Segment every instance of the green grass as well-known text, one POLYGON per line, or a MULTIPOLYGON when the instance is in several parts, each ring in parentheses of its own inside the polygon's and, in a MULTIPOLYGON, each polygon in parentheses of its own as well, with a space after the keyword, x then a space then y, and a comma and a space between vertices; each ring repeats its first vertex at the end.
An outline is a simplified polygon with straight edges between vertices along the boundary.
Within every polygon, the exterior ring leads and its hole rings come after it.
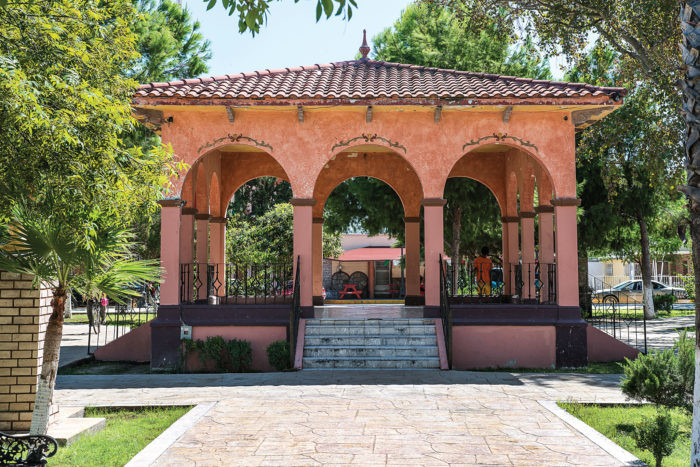
POLYGON ((147 408, 141 410, 117 410, 106 408, 86 408, 85 417, 106 417, 106 427, 98 433, 78 439, 75 443, 67 447, 60 448, 55 456, 48 459, 48 465, 53 466, 123 466, 148 444, 190 409, 190 407, 169 407, 147 408))
POLYGON ((89 361, 65 367, 59 369, 58 374, 63 375, 107 375, 130 374, 146 374, 150 373, 150 363, 120 362, 107 362, 90 360, 89 361))
MULTIPOLYGON (((656 408, 651 405, 621 405, 605 406, 593 404, 565 403, 559 402, 559 406, 601 433, 649 465, 654 465, 653 456, 647 451, 642 451, 637 448, 634 440, 631 435, 634 425, 645 417, 653 417, 656 413, 656 408)), ((681 409, 674 409, 670 411, 674 421, 679 424, 680 434, 676 441, 673 453, 663 461, 663 466, 689 466, 690 455, 691 414, 681 409)))
MULTIPOLYGON (((622 319, 628 319, 643 320, 643 310, 640 306, 635 308, 630 306, 629 308, 623 306, 618 308, 617 307, 616 316, 622 317, 622 319)), ((653 319, 660 319, 674 317, 690 316, 694 315, 694 310, 673 309, 669 312, 661 311, 657 311, 657 317, 653 319)), ((594 311, 594 318, 612 317, 613 313, 608 311, 600 311, 596 312, 594 311)))
MULTIPOLYGON (((134 328, 155 318, 155 314, 152 312, 146 316, 146 313, 130 315, 124 317, 120 317, 118 324, 121 326, 126 326, 134 328)), ((71 318, 65 319, 64 324, 89 324, 87 314, 79 314, 75 313, 71 318)), ((108 317, 107 325, 110 326, 117 325, 117 320, 111 313, 108 317)))
POLYGON ((474 371, 499 372, 526 373, 567 373, 590 374, 621 374, 625 372, 622 369, 624 362, 620 361, 616 362, 589 363, 587 367, 571 368, 493 368, 473 370, 474 371))

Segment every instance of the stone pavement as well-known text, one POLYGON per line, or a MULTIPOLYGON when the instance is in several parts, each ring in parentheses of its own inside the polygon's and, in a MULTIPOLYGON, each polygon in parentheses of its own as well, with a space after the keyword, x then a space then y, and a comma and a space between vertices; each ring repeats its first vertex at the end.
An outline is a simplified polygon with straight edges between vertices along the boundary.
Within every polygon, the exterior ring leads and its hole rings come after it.
MULTIPOLYGON (((68 364, 88 357, 88 340, 89 324, 79 324, 65 323, 63 329, 63 334, 61 342, 61 346, 59 362, 59 366, 63 366, 68 364)), ((99 341, 100 346, 110 342, 116 337, 115 326, 102 326, 99 341)), ((92 352, 97 342, 97 337, 93 332, 91 338, 92 352)))
POLYGON ((617 386, 619 375, 538 374, 411 370, 305 370, 300 372, 226 375, 163 375, 59 376, 55 398, 60 405, 136 405, 191 404, 207 401, 217 401, 214 407, 166 451, 157 461, 156 465, 321 465, 326 464, 425 465, 480 464, 520 465, 617 465, 618 461, 539 404, 539 400, 576 400, 606 402, 625 402, 617 386))
MULTIPOLYGON (((647 345, 649 349, 657 349, 662 350, 671 348, 678 337, 678 330, 695 325, 695 316, 684 316, 678 317, 663 318, 647 321, 647 345)), ((693 333, 688 334, 692 337, 693 333)))

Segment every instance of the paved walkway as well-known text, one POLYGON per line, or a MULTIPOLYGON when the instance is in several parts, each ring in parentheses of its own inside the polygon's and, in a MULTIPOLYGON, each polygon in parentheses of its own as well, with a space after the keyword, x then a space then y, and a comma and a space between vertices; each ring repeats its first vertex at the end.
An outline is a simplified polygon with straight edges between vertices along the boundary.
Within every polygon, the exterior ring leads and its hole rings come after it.
MULTIPOLYGON (((695 325, 695 316, 685 316, 681 317, 676 317, 656 319, 647 321, 647 344, 649 349, 658 349, 662 350, 671 348, 678 337, 679 329, 689 327, 695 325)), ((692 337, 693 333, 688 334, 692 337)))
MULTIPOLYGON (((74 324, 68 323, 63 325, 63 331, 59 362, 59 366, 63 366, 68 364, 88 357, 88 346, 89 324, 74 324)), ((110 342, 116 337, 115 326, 102 326, 99 341, 100 346, 110 342)), ((91 337, 92 352, 97 343, 97 336, 93 333, 91 337)))
POLYGON ((420 370, 364 371, 322 371, 305 370, 297 373, 269 373, 238 375, 165 375, 59 376, 55 397, 58 404, 89 405, 191 404, 214 400, 217 404, 158 459, 156 465, 317 465, 321 464, 406 465, 490 464, 513 465, 616 465, 616 460, 539 404, 537 400, 567 400, 623 402, 616 375, 522 374, 420 370))

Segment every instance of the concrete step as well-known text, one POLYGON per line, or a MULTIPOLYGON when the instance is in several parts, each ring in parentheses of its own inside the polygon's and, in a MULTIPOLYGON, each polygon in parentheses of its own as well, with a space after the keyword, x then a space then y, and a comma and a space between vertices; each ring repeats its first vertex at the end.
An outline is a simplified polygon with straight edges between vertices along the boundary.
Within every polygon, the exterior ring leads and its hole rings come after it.
POLYGON ((343 325, 362 326, 385 325, 430 325, 434 324, 434 319, 426 318, 412 318, 382 319, 353 319, 331 318, 314 318, 306 320, 307 325, 315 325, 319 324, 326 325, 343 325))
POLYGON ((328 335, 348 335, 371 336, 395 335, 404 336, 426 336, 435 334, 435 325, 369 325, 365 326, 345 325, 309 325, 307 322, 305 336, 328 335))
POLYGON ((439 357, 434 357, 417 358, 411 357, 392 357, 391 359, 383 357, 361 357, 363 358, 349 357, 319 358, 309 358, 305 357, 303 360, 303 367, 310 369, 322 368, 351 369, 365 368, 368 369, 414 369, 439 368, 439 357))
POLYGON ((437 345, 437 338, 434 332, 432 336, 417 336, 395 335, 368 336, 354 335, 321 335, 305 336, 305 347, 322 346, 389 346, 393 347, 402 346, 431 345, 437 345))
POLYGON ((433 345, 399 346, 367 346, 363 345, 355 346, 305 346, 304 351, 304 357, 319 358, 352 357, 364 358, 365 357, 384 357, 388 358, 399 357, 438 357, 438 351, 437 346, 433 345))
POLYGON ((48 434, 56 439, 60 446, 69 446, 82 436, 93 434, 102 430, 105 426, 105 418, 92 417, 86 418, 67 417, 59 419, 48 427, 48 434))

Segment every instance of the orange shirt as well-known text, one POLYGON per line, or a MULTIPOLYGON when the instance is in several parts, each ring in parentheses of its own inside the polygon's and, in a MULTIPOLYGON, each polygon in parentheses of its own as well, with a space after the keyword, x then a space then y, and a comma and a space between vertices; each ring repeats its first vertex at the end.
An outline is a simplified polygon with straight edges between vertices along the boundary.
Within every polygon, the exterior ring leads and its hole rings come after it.
POLYGON ((477 270, 476 275, 478 282, 490 283, 490 272, 493 266, 492 262, 489 258, 480 256, 475 259, 473 263, 473 267, 477 270))

